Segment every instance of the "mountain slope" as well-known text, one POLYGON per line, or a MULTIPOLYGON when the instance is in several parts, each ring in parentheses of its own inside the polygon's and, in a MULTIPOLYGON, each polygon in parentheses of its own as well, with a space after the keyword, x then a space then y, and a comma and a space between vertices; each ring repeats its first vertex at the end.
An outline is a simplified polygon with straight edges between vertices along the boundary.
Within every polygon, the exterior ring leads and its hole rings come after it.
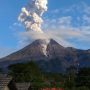
POLYGON ((1 59, 0 66, 2 66, 6 67, 11 64, 25 62, 32 60, 36 61, 40 67, 47 71, 57 72, 62 71, 63 71, 67 68, 71 66, 78 66, 83 67, 90 66, 90 50, 81 50, 70 47, 66 47, 68 48, 62 46, 56 42, 56 41, 52 39, 48 40, 43 40, 40 39, 36 40, 29 45, 25 47, 19 51, 16 52, 6 57, 1 59))

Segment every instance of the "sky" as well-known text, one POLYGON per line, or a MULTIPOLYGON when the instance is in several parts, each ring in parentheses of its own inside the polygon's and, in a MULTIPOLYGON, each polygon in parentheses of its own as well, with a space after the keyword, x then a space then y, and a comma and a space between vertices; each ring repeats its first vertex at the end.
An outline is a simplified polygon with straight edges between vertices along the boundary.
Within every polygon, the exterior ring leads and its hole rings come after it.
MULTIPOLYGON (((70 46, 81 49, 90 49, 90 0, 48 0, 48 11, 43 15, 44 23, 42 24, 42 28, 45 32, 49 33, 50 36, 62 45, 66 46, 70 46)), ((21 8, 27 4, 28 0, 0 0, 0 58, 1 58, 24 47, 24 46, 26 42, 23 40, 27 37, 20 34, 25 32, 24 27, 19 21, 18 23, 18 17, 21 11, 21 8)))

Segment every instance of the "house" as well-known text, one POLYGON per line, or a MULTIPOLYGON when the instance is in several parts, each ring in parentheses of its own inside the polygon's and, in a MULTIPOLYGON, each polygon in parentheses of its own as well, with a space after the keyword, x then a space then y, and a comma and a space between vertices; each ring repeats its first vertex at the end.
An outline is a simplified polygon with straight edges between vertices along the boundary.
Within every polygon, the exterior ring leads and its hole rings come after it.
POLYGON ((8 76, 6 75, 8 74, 0 74, 0 90, 17 90, 15 88, 13 89, 11 88, 15 87, 15 86, 12 80, 12 77, 8 76))
POLYGON ((0 90, 31 90, 31 84, 29 83, 18 83, 14 82, 14 81, 12 77, 7 75, 8 74, 0 74, 0 90))
POLYGON ((30 88, 31 84, 29 83, 16 83, 16 86, 17 90, 31 90, 31 86, 30 88))
POLYGON ((59 88, 43 88, 40 90, 63 90, 65 89, 59 88))

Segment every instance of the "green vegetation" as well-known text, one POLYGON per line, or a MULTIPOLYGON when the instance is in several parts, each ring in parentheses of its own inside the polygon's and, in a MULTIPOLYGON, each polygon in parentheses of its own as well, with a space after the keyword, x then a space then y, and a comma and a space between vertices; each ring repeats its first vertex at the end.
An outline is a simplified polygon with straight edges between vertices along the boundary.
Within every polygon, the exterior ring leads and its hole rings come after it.
POLYGON ((77 86, 85 86, 89 88, 90 88, 90 68, 81 68, 77 76, 76 83, 77 81, 77 86))
POLYGON ((17 64, 9 66, 9 74, 13 76, 17 83, 18 82, 32 82, 30 81, 35 82, 44 80, 43 79, 42 74, 36 64, 32 61, 28 63, 17 64))
POLYGON ((64 88, 66 90, 90 90, 90 68, 83 68, 79 70, 78 74, 75 72, 77 71, 75 67, 72 67, 68 68, 66 74, 55 73, 45 72, 41 72, 41 70, 40 70, 35 62, 31 61, 31 62, 19 64, 17 64, 9 66, 9 72, 8 74, 12 76, 16 82, 30 82, 32 83, 32 87, 34 87, 34 89, 32 90, 39 90, 35 88, 53 87, 60 88, 64 88))
POLYGON ((0 73, 4 72, 3 71, 0 67, 0 73))

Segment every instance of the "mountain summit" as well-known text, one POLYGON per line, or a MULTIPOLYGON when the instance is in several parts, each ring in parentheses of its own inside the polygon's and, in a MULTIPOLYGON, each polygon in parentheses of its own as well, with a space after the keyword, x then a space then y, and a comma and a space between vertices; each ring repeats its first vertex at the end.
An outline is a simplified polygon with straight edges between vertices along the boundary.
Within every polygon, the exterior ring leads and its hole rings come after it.
POLYGON ((2 58, 3 61, 10 60, 12 61, 17 60, 24 60, 22 59, 27 60, 25 59, 29 60, 27 59, 31 60, 29 59, 35 60, 39 60, 44 59, 45 61, 48 57, 48 59, 53 58, 54 58, 55 55, 58 54, 56 55, 60 54, 60 51, 62 55, 64 51, 65 53, 65 48, 57 43, 56 41, 52 39, 48 40, 43 39, 39 39, 37 40, 36 40, 29 45, 25 47, 19 51, 16 52, 4 58, 2 58))
POLYGON ((18 51, 6 57, 1 59, 0 61, 0 65, 6 67, 11 64, 25 62, 32 60, 33 60, 37 63, 38 63, 40 67, 47 71, 48 69, 48 71, 59 72, 59 70, 63 70, 71 66, 76 66, 85 67, 90 66, 90 50, 84 50, 76 49, 71 47, 67 47, 67 48, 62 46, 54 40, 52 39, 48 40, 42 39, 44 40, 40 39, 37 39, 39 40, 36 40, 29 45, 18 51))

